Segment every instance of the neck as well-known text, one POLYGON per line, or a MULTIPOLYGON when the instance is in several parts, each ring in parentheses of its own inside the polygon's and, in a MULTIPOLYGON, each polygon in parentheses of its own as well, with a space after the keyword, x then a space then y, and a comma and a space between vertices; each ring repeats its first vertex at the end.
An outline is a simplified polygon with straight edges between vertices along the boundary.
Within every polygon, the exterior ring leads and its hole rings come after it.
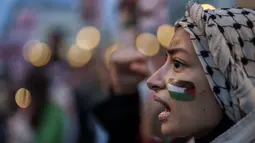
POLYGON ((196 138, 195 141, 197 143, 211 142, 213 140, 229 129, 230 127, 234 125, 234 122, 231 120, 224 114, 223 117, 218 125, 210 132, 206 135, 200 138, 196 138))

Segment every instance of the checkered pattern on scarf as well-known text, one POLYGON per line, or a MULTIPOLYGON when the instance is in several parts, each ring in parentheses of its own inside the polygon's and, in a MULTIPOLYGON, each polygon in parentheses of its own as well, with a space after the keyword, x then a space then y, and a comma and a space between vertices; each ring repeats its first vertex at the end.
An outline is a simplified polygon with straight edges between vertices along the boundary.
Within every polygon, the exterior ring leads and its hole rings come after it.
POLYGON ((248 113, 252 111, 255 105, 255 27, 255 11, 250 9, 240 8, 225 8, 213 10, 205 10, 198 4, 194 2, 188 2, 187 9, 184 19, 176 23, 176 28, 183 27, 190 35, 191 40, 195 49, 197 55, 202 65, 212 90, 218 102, 230 118, 231 119, 236 122, 241 119, 240 110, 246 113, 248 113))

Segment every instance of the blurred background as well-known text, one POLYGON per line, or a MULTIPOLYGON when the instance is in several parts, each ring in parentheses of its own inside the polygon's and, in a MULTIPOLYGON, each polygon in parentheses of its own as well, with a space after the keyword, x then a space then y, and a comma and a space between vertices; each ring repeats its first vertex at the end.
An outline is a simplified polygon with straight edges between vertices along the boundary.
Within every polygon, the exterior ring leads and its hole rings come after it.
MULTIPOLYGON (((108 91, 111 86, 110 71, 110 57, 118 48, 133 48, 147 57, 150 73, 154 72, 165 62, 165 50, 173 34, 173 24, 184 16, 187 0, 1 0, 0 9, 0 101, 0 143, 6 143, 89 143, 126 142, 169 142, 169 138, 160 134, 160 124, 157 120, 158 107, 151 99, 151 95, 145 84, 145 79, 138 86, 137 98, 127 100, 125 96, 112 99, 108 91)), ((198 0, 199 3, 204 4, 204 8, 224 8, 237 6, 255 8, 255 2, 251 0, 198 0)))

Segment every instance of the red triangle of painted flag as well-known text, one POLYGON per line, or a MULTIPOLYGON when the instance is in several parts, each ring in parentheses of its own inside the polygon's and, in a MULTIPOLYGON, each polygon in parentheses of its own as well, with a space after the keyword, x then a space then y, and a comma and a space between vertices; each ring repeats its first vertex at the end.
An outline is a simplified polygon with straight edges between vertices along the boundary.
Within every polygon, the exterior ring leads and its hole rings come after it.
POLYGON ((194 98, 195 96, 195 94, 196 92, 194 88, 189 88, 191 89, 185 89, 185 93, 186 93, 193 96, 194 98))

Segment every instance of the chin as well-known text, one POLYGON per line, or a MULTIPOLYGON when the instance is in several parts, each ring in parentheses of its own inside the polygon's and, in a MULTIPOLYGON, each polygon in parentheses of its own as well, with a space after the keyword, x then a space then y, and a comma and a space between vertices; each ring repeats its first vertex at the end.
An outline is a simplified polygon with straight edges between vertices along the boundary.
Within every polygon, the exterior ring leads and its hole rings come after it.
POLYGON ((161 127, 161 131, 163 135, 165 135, 173 137, 173 134, 175 134, 174 131, 173 127, 170 127, 172 126, 166 123, 162 123, 161 127))
POLYGON ((161 129, 162 134, 166 136, 168 136, 170 133, 171 132, 162 126, 161 129))
POLYGON ((163 135, 167 136, 176 137, 184 137, 185 136, 185 132, 184 134, 180 129, 180 128, 172 126, 174 125, 169 124, 165 124, 163 123, 161 127, 161 131, 163 135))

